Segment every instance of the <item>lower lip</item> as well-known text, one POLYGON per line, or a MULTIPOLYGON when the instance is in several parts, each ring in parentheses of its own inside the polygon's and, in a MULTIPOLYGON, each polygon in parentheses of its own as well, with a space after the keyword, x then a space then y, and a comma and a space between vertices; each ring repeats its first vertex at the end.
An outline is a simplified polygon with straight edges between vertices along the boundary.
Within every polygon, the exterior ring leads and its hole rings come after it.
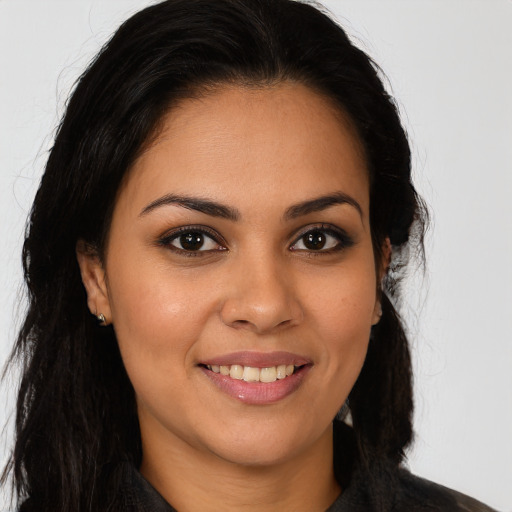
POLYGON ((200 367, 204 374, 223 392, 229 396, 246 404, 255 405, 263 405, 275 403, 283 399, 296 391, 300 386, 304 378, 312 366, 306 365, 296 370, 292 375, 280 380, 269 383, 253 382, 246 382, 243 380, 238 380, 222 374, 214 372, 203 367, 200 367))

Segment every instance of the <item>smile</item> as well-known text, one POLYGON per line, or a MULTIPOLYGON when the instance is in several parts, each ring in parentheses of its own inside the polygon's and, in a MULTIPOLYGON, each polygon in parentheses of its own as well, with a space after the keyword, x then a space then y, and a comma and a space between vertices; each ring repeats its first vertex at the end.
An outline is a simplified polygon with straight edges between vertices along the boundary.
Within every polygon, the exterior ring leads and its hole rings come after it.
POLYGON ((231 379, 242 380, 246 382, 254 382, 271 383, 277 380, 282 380, 293 375, 297 367, 292 364, 287 365, 283 364, 281 365, 262 368, 234 364, 232 365, 206 365, 207 369, 215 373, 230 377, 231 379))
POLYGON ((198 366, 211 384, 224 394, 239 402, 249 405, 265 405, 278 402, 293 394, 299 390, 314 364, 309 358, 287 352, 258 353, 250 352, 239 352, 216 357, 202 362, 198 366))

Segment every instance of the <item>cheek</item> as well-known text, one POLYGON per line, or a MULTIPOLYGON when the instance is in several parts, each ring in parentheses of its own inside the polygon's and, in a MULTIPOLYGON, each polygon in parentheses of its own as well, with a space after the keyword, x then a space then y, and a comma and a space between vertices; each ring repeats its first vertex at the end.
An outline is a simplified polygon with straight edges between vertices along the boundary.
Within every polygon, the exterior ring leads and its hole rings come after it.
POLYGON ((339 334, 344 334, 346 338, 357 337, 362 331, 369 332, 371 325, 376 302, 376 282, 372 260, 367 261, 354 259, 353 264, 345 266, 341 265, 337 271, 325 276, 322 280, 314 279, 310 285, 310 292, 309 308, 312 312, 311 317, 317 319, 319 328, 328 339, 339 339, 339 334))
MULTIPOLYGON (((152 264, 141 262, 135 270, 122 264, 116 264, 109 276, 109 291, 113 322, 124 363, 130 376, 145 373, 152 379, 158 369, 168 373, 183 368, 192 345, 199 335, 211 311, 211 300, 204 288, 199 294, 200 282, 181 276, 164 265, 152 264)), ((125 257, 123 261, 131 261, 130 257, 125 257)))
POLYGON ((195 368, 193 356, 197 341, 211 312, 210 299, 206 294, 197 294, 197 284, 193 281, 182 282, 178 279, 172 279, 172 274, 157 267, 149 266, 144 271, 130 279, 124 279, 119 274, 117 282, 120 286, 112 287, 113 319, 117 339, 124 365, 137 397, 139 411, 149 411, 149 417, 159 418, 161 424, 170 424, 169 411, 181 418, 189 417, 193 412, 194 401, 189 387, 185 386, 195 368))
POLYGON ((364 333, 369 332, 371 325, 371 320, 374 307, 374 300, 375 294, 369 294, 359 301, 357 296, 351 295, 348 296, 338 291, 337 296, 320 306, 315 316, 318 320, 318 330, 322 337, 334 343, 350 344, 350 340, 356 340, 364 333))
POLYGON ((311 319, 313 320, 312 329, 319 340, 322 340, 323 356, 328 362, 327 366, 330 377, 338 382, 342 379, 344 388, 356 379, 364 361, 368 345, 376 300, 376 283, 374 272, 373 261, 361 259, 357 264, 340 268, 336 275, 322 281, 317 280, 313 288, 315 293, 311 295, 309 310, 311 319))
POLYGON ((348 299, 334 304, 332 309, 324 316, 323 327, 319 327, 318 331, 325 343, 325 352, 329 359, 327 367, 334 380, 342 384, 341 389, 352 386, 360 371, 365 359, 369 341, 371 328, 370 320, 371 312, 370 308, 361 308, 359 304, 348 299))

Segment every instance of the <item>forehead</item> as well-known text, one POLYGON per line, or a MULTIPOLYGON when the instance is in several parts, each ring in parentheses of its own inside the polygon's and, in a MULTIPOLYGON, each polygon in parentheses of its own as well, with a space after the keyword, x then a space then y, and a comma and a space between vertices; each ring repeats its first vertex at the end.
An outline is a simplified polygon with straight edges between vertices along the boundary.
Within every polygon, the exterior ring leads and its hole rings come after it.
POLYGON ((277 86, 253 88, 238 86, 225 86, 195 98, 183 100, 171 109, 161 121, 157 136, 139 157, 128 174, 121 192, 131 204, 140 203, 143 195, 147 201, 168 192, 212 197, 233 204, 243 202, 243 198, 261 198, 268 206, 275 202, 284 205, 339 190, 356 196, 363 208, 368 208, 369 185, 363 150, 354 128, 344 113, 326 98, 301 84, 286 82, 277 86))

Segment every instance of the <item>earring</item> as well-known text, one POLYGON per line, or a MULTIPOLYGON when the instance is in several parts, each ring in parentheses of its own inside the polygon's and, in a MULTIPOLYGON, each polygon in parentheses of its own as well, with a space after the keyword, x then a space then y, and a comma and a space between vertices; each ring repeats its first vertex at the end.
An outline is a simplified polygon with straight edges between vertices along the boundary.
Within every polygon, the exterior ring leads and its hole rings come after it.
POLYGON ((101 313, 97 315, 96 316, 96 317, 98 321, 101 326, 105 326, 106 324, 106 320, 105 316, 101 313))
POLYGON ((336 415, 335 419, 339 421, 344 421, 346 422, 347 417, 350 417, 350 421, 351 421, 351 417, 349 405, 349 399, 347 398, 343 405, 336 415))
POLYGON ((377 318, 377 319, 373 324, 372 322, 372 327, 376 325, 380 322, 381 319, 383 314, 382 305, 381 301, 379 301, 377 310, 375 311, 375 315, 377 318))

